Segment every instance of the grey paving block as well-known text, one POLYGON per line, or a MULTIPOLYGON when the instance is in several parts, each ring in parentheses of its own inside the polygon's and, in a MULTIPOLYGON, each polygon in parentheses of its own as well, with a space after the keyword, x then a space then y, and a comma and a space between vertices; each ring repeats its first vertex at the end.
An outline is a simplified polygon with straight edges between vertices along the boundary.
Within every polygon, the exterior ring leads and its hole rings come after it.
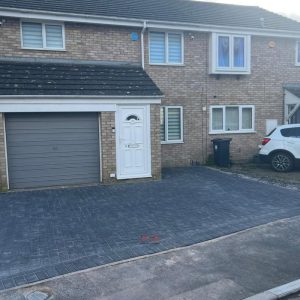
POLYGON ((2 284, 6 290, 7 289, 12 288, 16 286, 16 285, 13 279, 11 278, 7 278, 2 280, 2 284))
POLYGON ((14 282, 15 280, 15 285, 18 286, 22 285, 27 284, 27 282, 26 278, 22 275, 14 277, 13 278, 14 282))
POLYGON ((55 270, 57 271, 58 275, 61 275, 66 274, 70 272, 67 267, 66 267, 64 263, 60 263, 62 264, 59 264, 55 266, 55 270))
POLYGON ((49 278, 55 277, 59 275, 59 274, 55 268, 56 267, 52 266, 48 268, 45 268, 45 271, 49 278))
POLYGON ((31 283, 35 282, 39 280, 38 276, 34 273, 29 273, 24 275, 26 279, 27 283, 31 283))
POLYGON ((49 278, 49 276, 46 271, 36 271, 35 273, 39 281, 40 280, 44 280, 48 278, 49 278))
POLYGON ((28 283, 92 267, 142 255, 150 254, 200 242, 280 219, 300 214, 300 197, 299 192, 241 178, 235 175, 224 174, 202 167, 169 169, 164 171, 162 181, 140 183, 127 185, 101 186, 5 193, 0 194, 0 240, 6 242, 0 244, 0 288, 8 288, 12 285, 22 285, 24 277, 28 283), (149 240, 142 243, 139 238, 143 235, 150 236, 159 235, 159 243, 153 245, 149 240))

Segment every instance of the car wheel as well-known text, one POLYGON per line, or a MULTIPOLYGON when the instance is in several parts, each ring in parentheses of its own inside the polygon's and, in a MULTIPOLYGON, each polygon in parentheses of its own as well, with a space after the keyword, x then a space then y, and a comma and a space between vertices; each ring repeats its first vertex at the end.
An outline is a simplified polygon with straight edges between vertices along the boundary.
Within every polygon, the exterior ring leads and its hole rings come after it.
POLYGON ((280 152, 276 153, 272 156, 271 163, 273 169, 278 172, 287 172, 293 169, 294 165, 293 158, 287 153, 283 152, 280 152))

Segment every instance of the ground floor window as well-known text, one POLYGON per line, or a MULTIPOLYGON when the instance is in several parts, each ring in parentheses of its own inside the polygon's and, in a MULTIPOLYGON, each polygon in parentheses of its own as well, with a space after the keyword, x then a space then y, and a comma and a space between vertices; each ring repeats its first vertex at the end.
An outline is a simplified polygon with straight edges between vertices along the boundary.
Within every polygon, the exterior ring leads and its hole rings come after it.
POLYGON ((230 133, 250 132, 254 132, 254 124, 255 122, 254 117, 255 109, 253 105, 237 105, 223 106, 220 105, 216 106, 210 106, 210 133, 225 133, 232 132, 230 133))
POLYGON ((181 106, 163 106, 162 108, 161 106, 160 119, 160 128, 161 142, 164 143, 179 143, 183 142, 183 115, 182 111, 183 111, 181 106))

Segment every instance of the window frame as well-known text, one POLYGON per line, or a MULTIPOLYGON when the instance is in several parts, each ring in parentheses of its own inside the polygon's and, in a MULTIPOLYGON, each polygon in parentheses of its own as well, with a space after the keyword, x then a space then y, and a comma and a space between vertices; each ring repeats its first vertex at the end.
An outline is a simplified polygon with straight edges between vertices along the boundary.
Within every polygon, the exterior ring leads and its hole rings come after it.
POLYGON ((160 140, 161 144, 177 144, 184 143, 183 138, 183 106, 177 106, 167 105, 165 106, 161 106, 160 109, 164 108, 164 117, 165 135, 165 139, 164 141, 160 140), (175 108, 180 109, 180 131, 181 139, 177 140, 168 140, 168 109, 170 108, 175 108))
POLYGON ((66 51, 65 46, 65 24, 61 22, 51 22, 40 21, 27 19, 25 20, 21 20, 20 23, 21 46, 22 49, 33 50, 56 51, 66 51), (43 46, 42 48, 30 47, 25 47, 23 43, 23 23, 32 23, 41 24, 42 26, 42 38, 43 46), (46 44, 46 25, 52 25, 61 26, 62 28, 62 37, 63 47, 61 48, 47 47, 46 44))
POLYGON ((152 30, 151 30, 148 35, 148 51, 149 61, 149 65, 166 66, 184 66, 184 34, 183 32, 173 31, 152 30), (165 62, 163 63, 155 63, 151 62, 150 44, 151 42, 151 33, 161 33, 165 34, 165 62), (181 63, 175 63, 169 62, 169 55, 168 38, 169 34, 176 34, 181 35, 181 63))
POLYGON ((210 46, 210 74, 234 74, 238 75, 245 74, 251 74, 251 37, 250 35, 230 33, 212 33, 211 37, 210 46), (219 37, 229 37, 229 67, 218 67, 218 59, 219 37), (244 38, 244 67, 234 67, 234 38, 244 38))
POLYGON ((209 130, 209 134, 232 134, 251 133, 255 133, 255 105, 213 105, 211 106, 210 107, 210 120, 209 125, 210 123, 209 130), (238 107, 239 111, 239 130, 226 131, 225 129, 226 119, 226 108, 228 107, 238 107), (223 129, 221 130, 213 130, 212 121, 213 123, 213 109, 216 108, 222 108, 223 118, 223 129), (245 108, 251 108, 252 110, 252 128, 250 129, 242 129, 242 110, 245 108))
POLYGON ((300 40, 296 40, 295 53, 296 51, 295 56, 295 66, 300 66, 300 61, 298 61, 298 53, 300 49, 299 44, 300 44, 300 40))

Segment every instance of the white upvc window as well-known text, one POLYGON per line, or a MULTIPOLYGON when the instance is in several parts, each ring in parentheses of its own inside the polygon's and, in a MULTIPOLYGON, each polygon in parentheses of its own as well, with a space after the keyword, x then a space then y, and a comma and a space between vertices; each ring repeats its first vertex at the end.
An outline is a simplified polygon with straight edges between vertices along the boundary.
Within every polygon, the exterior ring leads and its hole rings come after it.
POLYGON ((161 143, 182 143, 183 141, 183 110, 181 106, 163 106, 162 108, 161 106, 160 117, 160 127, 161 143))
POLYGON ((21 21, 21 41, 23 49, 48 50, 65 50, 65 39, 64 24, 58 23, 41 22, 29 21, 21 21))
POLYGON ((226 106, 220 105, 210 107, 210 134, 229 133, 247 133, 254 132, 255 128, 255 107, 252 105, 230 105, 226 106))
POLYGON ((249 35, 231 34, 212 33, 211 39, 210 56, 210 73, 217 74, 250 74, 251 64, 251 39, 249 35))
POLYGON ((300 41, 296 41, 296 60, 295 58, 296 62, 296 66, 300 66, 300 41))
POLYGON ((149 63, 155 65, 183 65, 184 49, 184 41, 182 33, 172 32, 159 32, 149 31, 149 63))

